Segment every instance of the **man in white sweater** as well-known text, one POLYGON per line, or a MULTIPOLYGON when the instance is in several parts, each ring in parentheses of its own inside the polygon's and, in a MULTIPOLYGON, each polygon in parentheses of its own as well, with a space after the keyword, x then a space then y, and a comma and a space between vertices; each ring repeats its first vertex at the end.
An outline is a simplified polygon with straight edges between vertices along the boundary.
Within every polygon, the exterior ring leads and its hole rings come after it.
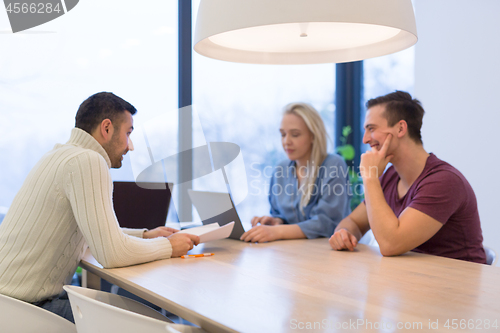
POLYGON ((41 159, 30 172, 14 200, 0 227, 0 293, 46 308, 72 321, 71 309, 68 300, 59 298, 63 285, 70 283, 87 245, 98 262, 106 268, 126 266, 183 255, 199 243, 199 236, 176 233, 175 229, 162 227, 151 230, 120 228, 113 209, 112 198, 112 180, 108 168, 121 168, 123 155, 134 148, 129 137, 133 129, 133 115, 137 112, 133 106, 114 94, 102 92, 91 96, 81 104, 76 116, 76 123, 67 144, 58 144, 41 159))

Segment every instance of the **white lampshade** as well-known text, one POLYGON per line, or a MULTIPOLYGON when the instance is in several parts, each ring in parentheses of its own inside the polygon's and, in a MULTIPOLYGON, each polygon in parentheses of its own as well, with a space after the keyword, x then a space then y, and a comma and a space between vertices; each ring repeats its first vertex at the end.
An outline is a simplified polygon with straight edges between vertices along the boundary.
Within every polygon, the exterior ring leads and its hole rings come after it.
POLYGON ((389 54, 408 48, 417 42, 416 24, 411 0, 201 0, 196 25, 194 50, 207 57, 234 62, 262 64, 305 64, 350 62, 389 54))

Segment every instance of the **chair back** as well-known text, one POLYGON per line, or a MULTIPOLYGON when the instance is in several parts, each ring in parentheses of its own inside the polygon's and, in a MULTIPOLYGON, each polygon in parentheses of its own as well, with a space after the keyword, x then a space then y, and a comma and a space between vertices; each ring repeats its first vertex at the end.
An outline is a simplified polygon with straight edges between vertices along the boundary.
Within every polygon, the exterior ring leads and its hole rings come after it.
POLYGON ((75 325, 69 321, 49 311, 26 302, 0 294, 0 332, 32 333, 77 333, 75 325))
POLYGON ((74 286, 67 285, 63 287, 68 293, 78 333, 104 333, 113 332, 128 333, 145 332, 152 333, 159 332, 163 333, 168 332, 174 333, 179 332, 204 332, 202 329, 190 326, 173 324, 171 320, 146 305, 122 296, 100 291, 74 286))

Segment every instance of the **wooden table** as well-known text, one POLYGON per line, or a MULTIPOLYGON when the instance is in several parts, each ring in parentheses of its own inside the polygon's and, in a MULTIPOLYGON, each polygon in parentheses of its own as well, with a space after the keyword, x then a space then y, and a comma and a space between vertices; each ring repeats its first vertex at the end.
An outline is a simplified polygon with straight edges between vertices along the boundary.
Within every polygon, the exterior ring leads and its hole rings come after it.
POLYGON ((331 250, 326 239, 280 241, 264 244, 250 244, 227 239, 198 246, 195 252, 214 252, 215 256, 192 259, 170 259, 117 269, 103 269, 88 251, 82 262, 83 268, 211 332, 320 332, 324 331, 355 332, 472 332, 500 332, 500 268, 415 253, 410 253, 397 257, 382 257, 378 249, 360 244, 355 252, 339 252, 331 250), (495 322, 499 328, 493 328, 495 322))

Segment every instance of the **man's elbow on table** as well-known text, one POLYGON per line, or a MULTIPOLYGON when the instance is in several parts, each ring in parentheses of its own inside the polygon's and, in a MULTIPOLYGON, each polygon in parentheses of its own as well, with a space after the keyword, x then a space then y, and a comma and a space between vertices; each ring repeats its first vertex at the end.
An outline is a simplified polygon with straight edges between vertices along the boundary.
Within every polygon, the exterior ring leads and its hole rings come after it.
MULTIPOLYGON (((113 259, 114 258, 106 258, 104 259, 94 256, 97 262, 103 266, 103 268, 107 269, 120 268, 143 263, 148 262, 155 260, 153 258, 133 260, 121 259, 121 260, 117 258, 113 259)), ((159 259, 165 259, 168 257, 162 258, 156 258, 159 259)))
POLYGON ((381 254, 385 257, 399 256, 400 255, 405 253, 410 250, 408 250, 404 245, 405 244, 398 244, 394 241, 388 241, 384 242, 378 242, 381 254))
POLYGON ((103 268, 107 269, 118 268, 125 266, 127 266, 122 263, 118 263, 118 261, 116 260, 111 260, 108 258, 99 258, 96 256, 94 256, 97 262, 103 266, 103 268))

